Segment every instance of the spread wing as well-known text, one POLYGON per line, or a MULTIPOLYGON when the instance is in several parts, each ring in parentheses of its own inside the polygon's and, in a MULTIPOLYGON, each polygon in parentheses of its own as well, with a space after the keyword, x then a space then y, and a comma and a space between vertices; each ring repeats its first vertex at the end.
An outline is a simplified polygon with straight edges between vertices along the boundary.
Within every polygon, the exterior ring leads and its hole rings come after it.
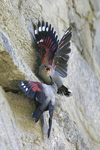
POLYGON ((20 88, 25 94, 25 96, 26 94, 29 98, 34 99, 40 103, 43 103, 46 99, 47 98, 44 92, 44 87, 43 89, 42 83, 38 82, 30 81, 20 81, 19 80, 18 85, 20 88))
POLYGON ((72 35, 72 29, 73 28, 69 27, 63 36, 61 40, 58 45, 57 52, 55 53, 54 60, 54 65, 55 69, 58 73, 60 76, 65 77, 67 76, 67 69, 69 57, 68 53, 69 54, 71 50, 70 47, 70 42, 72 35))
POLYGON ((60 41, 59 43, 58 36, 56 36, 56 31, 52 31, 55 29, 53 28, 51 28, 51 23, 48 27, 48 23, 47 21, 45 26, 44 22, 43 20, 41 24, 39 20, 38 25, 38 29, 34 24, 34 32, 35 38, 35 42, 38 47, 38 50, 41 56, 41 62, 42 64, 46 62, 50 62, 48 63, 57 71, 60 76, 65 77, 67 76, 67 68, 68 64, 67 64, 69 57, 68 53, 69 54, 71 50, 70 47, 70 42, 72 34, 72 28, 70 27, 68 28, 60 41))
POLYGON ((48 23, 47 21, 45 25, 43 20, 42 23, 42 25, 39 20, 38 25, 38 30, 34 24, 34 29, 35 41, 38 47, 39 52, 41 56, 41 62, 42 64, 48 61, 51 65, 54 57, 54 55, 56 51, 56 49, 58 45, 58 36, 56 36, 56 32, 53 32, 54 28, 51 28, 51 23, 48 27, 48 23))

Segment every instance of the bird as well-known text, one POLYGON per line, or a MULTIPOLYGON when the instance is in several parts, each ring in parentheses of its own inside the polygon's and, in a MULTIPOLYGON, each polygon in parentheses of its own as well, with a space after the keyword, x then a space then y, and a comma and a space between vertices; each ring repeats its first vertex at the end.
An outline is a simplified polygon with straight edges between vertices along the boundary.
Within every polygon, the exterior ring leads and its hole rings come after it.
POLYGON ((39 82, 31 81, 19 81, 18 84, 19 87, 25 94, 26 95, 30 98, 34 100, 36 105, 36 110, 32 113, 32 117, 33 117, 36 123, 38 122, 40 118, 43 113, 43 112, 48 110, 49 112, 49 125, 48 134, 48 138, 50 137, 50 133, 52 125, 53 111, 54 113, 55 103, 55 96, 57 92, 57 87, 52 78, 50 76, 51 81, 49 85, 39 82))
POLYGON ((33 43, 35 47, 36 51, 38 55, 37 56, 37 60, 39 61, 39 65, 37 70, 37 77, 44 83, 48 85, 50 84, 51 80, 52 79, 48 78, 48 74, 50 75, 57 86, 57 93, 59 94, 63 94, 69 97, 70 96, 72 95, 72 91, 68 88, 64 86, 60 77, 60 76, 64 78, 67 76, 67 70, 69 57, 68 53, 69 54, 71 50, 70 47, 70 43, 72 35, 72 28, 70 27, 68 28, 59 42, 58 37, 58 35, 56 35, 56 32, 53 27, 52 28, 50 23, 49 25, 47 21, 46 24, 44 21, 40 22, 41 21, 38 21, 38 25, 33 24, 34 31, 33 38, 33 43))

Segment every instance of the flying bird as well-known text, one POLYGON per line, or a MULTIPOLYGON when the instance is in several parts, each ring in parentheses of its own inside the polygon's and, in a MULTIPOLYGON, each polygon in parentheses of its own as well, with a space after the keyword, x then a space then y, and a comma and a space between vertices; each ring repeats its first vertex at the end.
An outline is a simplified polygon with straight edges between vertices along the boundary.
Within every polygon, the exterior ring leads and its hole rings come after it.
POLYGON ((36 46, 36 50, 38 53, 38 60, 40 63, 39 67, 38 68, 38 72, 37 74, 40 80, 42 80, 44 83, 32 81, 20 81, 19 80, 18 85, 20 88, 29 98, 34 99, 36 105, 36 109, 32 114, 33 119, 34 117, 36 124, 43 112, 49 110, 49 123, 48 136, 49 138, 52 124, 52 120, 55 104, 55 94, 58 93, 62 93, 67 96, 71 96, 72 94, 71 90, 64 86, 61 80, 60 76, 64 78, 67 76, 67 70, 69 57, 68 53, 69 54, 71 50, 70 47, 70 42, 72 35, 72 28, 70 27, 68 28, 63 36, 59 43, 58 37, 56 34, 56 32, 52 26, 51 28, 51 23, 49 26, 47 21, 45 24, 43 20, 41 24, 39 20, 38 22, 38 26, 34 25, 34 45, 36 46))
POLYGON ((36 123, 37 123, 39 119, 43 112, 49 110, 49 122, 48 137, 49 139, 52 124, 53 110, 54 112, 55 102, 55 95, 57 92, 57 87, 55 83, 53 81, 51 77, 50 76, 51 80, 51 81, 50 85, 46 85, 46 84, 40 82, 30 81, 20 81, 19 80, 18 85, 20 88, 29 98, 34 99, 36 106, 36 110, 32 113, 32 117, 34 118, 36 123))
POLYGON ((72 28, 70 27, 68 28, 59 42, 58 37, 56 34, 56 32, 53 27, 52 28, 50 23, 49 26, 47 21, 45 24, 43 20, 40 24, 40 21, 38 21, 38 26, 34 25, 34 37, 33 39, 36 50, 38 53, 38 59, 40 62, 40 64, 38 68, 38 72, 37 75, 44 83, 49 85, 51 81, 50 77, 50 75, 57 86, 57 93, 63 94, 67 96, 71 96, 72 95, 72 91, 68 89, 68 88, 64 86, 60 77, 60 76, 64 78, 67 76, 67 70, 69 57, 68 53, 69 54, 71 50, 70 47, 70 42, 72 35, 72 28), (49 75, 49 79, 48 77, 49 75))

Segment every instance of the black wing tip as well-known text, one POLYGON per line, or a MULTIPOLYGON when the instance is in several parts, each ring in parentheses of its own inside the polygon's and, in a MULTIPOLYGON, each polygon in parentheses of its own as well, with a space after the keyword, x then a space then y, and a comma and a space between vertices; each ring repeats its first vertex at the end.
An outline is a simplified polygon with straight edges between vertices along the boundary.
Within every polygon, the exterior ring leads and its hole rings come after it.
POLYGON ((42 26, 44 26, 45 25, 43 19, 42 22, 42 26))
POLYGON ((46 27, 48 27, 48 22, 46 22, 46 27))
POLYGON ((38 21, 38 26, 37 24, 38 28, 38 30, 34 24, 34 31, 35 35, 36 43, 38 46, 40 43, 44 43, 51 51, 54 51, 57 47, 59 42, 58 37, 58 35, 56 35, 56 30, 55 32, 53 27, 50 26, 52 25, 47 22, 41 21, 43 22, 38 21))
POLYGON ((37 25, 33 24, 34 30, 36 30, 36 26, 37 25))
POLYGON ((38 26, 41 26, 39 19, 38 21, 38 26))
POLYGON ((72 30, 72 26, 69 26, 69 28, 67 30, 71 31, 72 30))
POLYGON ((69 42, 72 36, 72 27, 70 26, 65 32, 59 43, 59 44, 64 40, 70 36, 69 40, 69 42))
POLYGON ((51 29, 51 24, 49 24, 49 31, 53 31, 51 29))
POLYGON ((20 87, 21 87, 21 83, 24 81, 18 81, 17 85, 20 87))
POLYGON ((20 81, 17 83, 19 87, 25 94, 26 96, 27 94, 26 95, 27 91, 27 85, 28 81, 20 81))
POLYGON ((72 33, 72 27, 70 25, 69 28, 64 32, 67 33, 69 34, 72 33))

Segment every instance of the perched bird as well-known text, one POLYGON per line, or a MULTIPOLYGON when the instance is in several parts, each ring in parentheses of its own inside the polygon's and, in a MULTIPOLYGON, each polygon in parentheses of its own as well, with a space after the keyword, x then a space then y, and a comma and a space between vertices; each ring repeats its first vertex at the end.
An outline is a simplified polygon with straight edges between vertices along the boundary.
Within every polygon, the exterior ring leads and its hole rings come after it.
POLYGON ((52 78, 55 83, 56 83, 58 91, 57 89, 58 94, 59 93, 62 93, 67 96, 71 96, 72 94, 71 90, 70 90, 66 87, 63 84, 60 77, 59 76, 63 77, 64 79, 67 75, 67 70, 69 55, 68 55, 70 52, 71 51, 70 46, 70 42, 72 35, 72 28, 70 27, 68 28, 63 36, 59 43, 58 37, 55 32, 53 26, 51 29, 51 25, 52 24, 48 25, 48 22, 44 23, 44 21, 43 20, 41 24, 39 20, 38 22, 38 26, 34 25, 34 45, 36 46, 36 50, 38 53, 38 58, 39 62, 41 60, 39 68, 38 66, 38 71, 37 75, 44 83, 49 85, 51 81, 50 76, 48 79, 48 73, 52 78))
POLYGON ((36 106, 36 110, 32 113, 32 117, 34 118, 36 123, 37 123, 39 119, 43 112, 49 110, 49 116, 50 114, 49 122, 48 137, 49 139, 52 124, 53 110, 54 112, 55 102, 55 95, 57 92, 57 87, 55 83, 53 81, 51 77, 50 78, 51 80, 50 85, 47 85, 43 83, 31 81, 20 81, 19 80, 18 85, 20 88, 25 94, 26 95, 30 98, 35 100, 36 106))

